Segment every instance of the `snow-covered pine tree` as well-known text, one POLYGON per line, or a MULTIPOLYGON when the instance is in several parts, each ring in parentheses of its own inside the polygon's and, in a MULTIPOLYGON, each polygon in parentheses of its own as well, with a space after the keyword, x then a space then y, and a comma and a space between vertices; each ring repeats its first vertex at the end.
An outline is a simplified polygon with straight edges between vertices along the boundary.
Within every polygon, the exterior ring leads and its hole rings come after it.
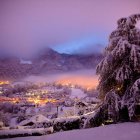
MULTIPOLYGON (((135 114, 135 109, 136 105, 140 102, 140 30, 135 26, 138 20, 140 20, 140 14, 136 14, 128 17, 119 19, 117 23, 118 25, 117 29, 111 33, 110 37, 109 38, 109 43, 106 49, 105 50, 105 56, 103 60, 99 63, 96 70, 99 75, 99 85, 98 87, 100 95, 100 98, 104 99, 104 104, 106 104, 109 110, 114 111, 110 114, 119 114, 117 113, 121 108, 122 107, 126 106, 128 109, 130 120, 135 114)), ((108 111, 109 115, 110 111, 108 111)))

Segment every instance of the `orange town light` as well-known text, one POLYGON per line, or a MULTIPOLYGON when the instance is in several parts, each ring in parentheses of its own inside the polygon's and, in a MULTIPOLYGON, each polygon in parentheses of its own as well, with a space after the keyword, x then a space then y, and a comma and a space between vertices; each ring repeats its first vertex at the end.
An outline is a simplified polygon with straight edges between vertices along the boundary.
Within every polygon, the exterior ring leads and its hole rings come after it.
POLYGON ((7 81, 0 81, 0 85, 9 84, 11 82, 7 81))

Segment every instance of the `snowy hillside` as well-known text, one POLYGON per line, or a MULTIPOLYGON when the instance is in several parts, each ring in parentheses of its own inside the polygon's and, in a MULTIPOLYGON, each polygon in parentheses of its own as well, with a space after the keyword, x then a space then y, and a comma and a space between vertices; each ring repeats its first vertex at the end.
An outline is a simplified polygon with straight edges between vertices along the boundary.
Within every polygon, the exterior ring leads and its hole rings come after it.
POLYGON ((23 78, 27 76, 34 75, 42 74, 47 72, 51 72, 62 71, 60 72, 74 70, 95 68, 95 67, 101 59, 102 58, 102 54, 83 55, 75 55, 61 54, 51 49, 46 48, 48 49, 43 50, 43 53, 39 53, 36 57, 32 58, 28 58, 20 59, 16 57, 0 58, 0 79, 13 80, 15 80, 23 78))
POLYGON ((76 130, 64 132, 61 132, 54 134, 44 136, 34 137, 15 138, 11 140, 14 140, 48 140, 94 140, 92 139, 99 140, 139 140, 140 138, 140 131, 139 133, 140 127, 140 123, 121 123, 123 124, 119 124, 104 126, 88 129, 80 130, 76 130))

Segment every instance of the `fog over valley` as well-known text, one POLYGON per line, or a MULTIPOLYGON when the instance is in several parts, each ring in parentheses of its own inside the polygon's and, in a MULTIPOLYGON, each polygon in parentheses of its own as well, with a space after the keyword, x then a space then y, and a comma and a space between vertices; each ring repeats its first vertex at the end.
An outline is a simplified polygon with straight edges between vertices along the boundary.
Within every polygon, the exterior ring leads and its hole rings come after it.
POLYGON ((85 88, 96 88, 96 87, 98 84, 98 77, 95 72, 95 69, 86 69, 84 70, 78 70, 69 72, 65 72, 53 73, 43 74, 39 76, 33 76, 33 75, 23 79, 23 81, 38 82, 38 83, 43 82, 54 82, 59 83, 63 85, 73 84, 74 85, 79 85, 85 88))

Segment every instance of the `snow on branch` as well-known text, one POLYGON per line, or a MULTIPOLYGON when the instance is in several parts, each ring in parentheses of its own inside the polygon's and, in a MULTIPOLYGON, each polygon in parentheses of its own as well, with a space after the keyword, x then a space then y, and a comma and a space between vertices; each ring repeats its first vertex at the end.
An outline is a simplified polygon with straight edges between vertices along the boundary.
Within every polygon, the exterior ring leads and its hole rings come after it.
POLYGON ((136 45, 132 45, 130 55, 130 61, 132 62, 134 69, 137 69, 140 64, 140 47, 136 45))
POLYGON ((116 79, 118 82, 123 82, 125 80, 130 78, 132 72, 129 66, 128 65, 124 65, 115 71, 116 79))
POLYGON ((120 57, 126 53, 129 48, 130 50, 130 45, 128 41, 126 40, 120 39, 118 42, 118 43, 114 49, 113 48, 112 55, 115 56, 119 56, 120 57))
POLYGON ((104 103, 108 105, 108 112, 113 113, 114 112, 118 112, 120 107, 119 101, 121 100, 121 99, 117 93, 113 90, 112 90, 108 92, 105 97, 104 102, 104 103))
POLYGON ((136 14, 132 15, 126 18, 123 18, 119 19, 117 23, 118 23, 118 28, 122 28, 127 29, 134 28, 138 20, 140 20, 140 14, 136 14))
POLYGON ((140 79, 138 79, 138 81, 137 79, 131 88, 127 93, 127 94, 124 95, 123 102, 126 106, 127 105, 128 110, 129 114, 129 116, 130 118, 134 116, 135 114, 135 110, 136 104, 137 106, 140 102, 140 79))
POLYGON ((107 70, 108 64, 107 57, 105 57, 98 65, 96 68, 97 74, 102 73, 102 72, 107 70))

